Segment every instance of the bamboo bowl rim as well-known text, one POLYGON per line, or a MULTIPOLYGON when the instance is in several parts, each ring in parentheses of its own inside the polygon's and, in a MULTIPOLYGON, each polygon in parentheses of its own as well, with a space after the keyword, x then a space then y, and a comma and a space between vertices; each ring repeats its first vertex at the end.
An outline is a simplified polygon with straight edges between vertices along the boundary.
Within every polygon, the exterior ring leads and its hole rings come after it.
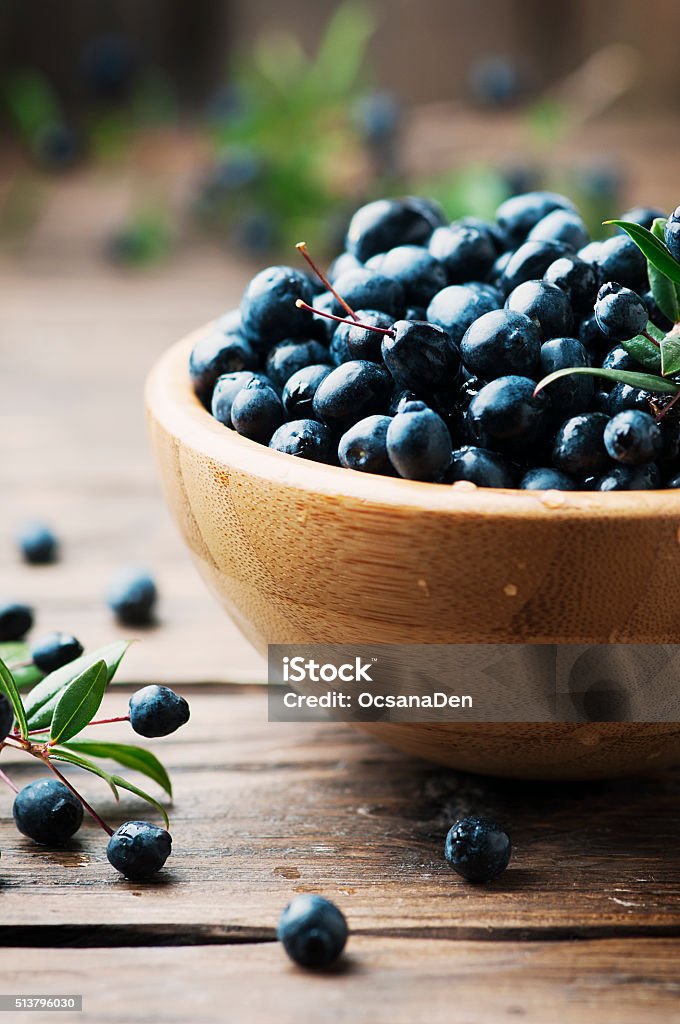
POLYGON ((145 397, 148 413, 181 443, 210 458, 227 470, 233 470, 302 492, 321 494, 338 499, 407 510, 458 516, 479 516, 534 520, 539 517, 593 520, 620 519, 649 519, 680 515, 680 493, 673 490, 594 492, 527 491, 514 489, 481 488, 467 482, 445 485, 380 476, 310 461, 272 450, 227 428, 212 417, 195 396, 188 373, 188 360, 193 345, 210 328, 208 324, 189 335, 166 351, 156 362, 147 379, 145 397))

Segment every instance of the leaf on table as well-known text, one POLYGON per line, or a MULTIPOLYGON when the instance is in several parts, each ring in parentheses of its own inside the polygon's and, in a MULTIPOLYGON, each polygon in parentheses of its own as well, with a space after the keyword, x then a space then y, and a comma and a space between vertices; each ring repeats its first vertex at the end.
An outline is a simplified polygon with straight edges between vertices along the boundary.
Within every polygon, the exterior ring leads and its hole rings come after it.
POLYGON ((31 729, 39 729, 49 726, 61 693, 73 680, 76 676, 98 661, 105 661, 108 671, 108 682, 110 683, 131 641, 117 641, 91 652, 88 652, 61 668, 49 674, 32 689, 26 700, 26 715, 31 729))
POLYGON ((55 747, 50 750, 49 755, 50 760, 55 760, 71 764, 89 772, 103 779, 109 786, 117 802, 119 801, 120 795, 111 775, 99 766, 87 758, 61 747, 55 747))
POLYGON ((92 757, 113 760, 125 767, 138 771, 155 782, 172 798, 172 785, 166 769, 155 755, 146 749, 134 745, 86 740, 66 743, 68 749, 92 757))
POLYGON ((27 719, 23 703, 13 676, 6 664, 0 658, 0 691, 4 693, 8 699, 13 709, 15 718, 21 735, 24 739, 28 737, 28 728, 27 719))
POLYGON ((50 742, 54 744, 64 742, 81 732, 92 720, 101 704, 108 682, 108 671, 107 664, 101 660, 81 672, 63 691, 53 713, 50 731, 50 742))

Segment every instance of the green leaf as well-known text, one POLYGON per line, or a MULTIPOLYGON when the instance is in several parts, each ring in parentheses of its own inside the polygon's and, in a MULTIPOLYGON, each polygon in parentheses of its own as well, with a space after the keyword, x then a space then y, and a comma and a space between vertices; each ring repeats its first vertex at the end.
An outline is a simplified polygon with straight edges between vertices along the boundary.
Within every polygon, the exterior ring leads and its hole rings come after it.
POLYGON ((621 227, 632 239, 643 253, 650 264, 663 275, 671 281, 680 284, 680 264, 673 257, 663 242, 648 229, 635 223, 618 220, 609 220, 604 223, 621 227))
POLYGON ((81 756, 61 747, 54 747, 49 752, 49 759, 62 761, 76 766, 96 775, 106 781, 110 788, 116 800, 119 801, 120 795, 111 775, 87 758, 81 756))
POLYGON ((621 341, 620 345, 638 362, 647 370, 658 375, 661 371, 661 353, 660 346, 665 334, 656 328, 650 321, 647 326, 647 332, 660 343, 656 345, 646 337, 642 335, 638 335, 631 339, 621 341))
MULTIPOLYGON (((648 273, 651 291, 660 310, 674 323, 680 322, 680 285, 675 283, 648 261, 648 273)), ((658 239, 663 242, 664 236, 665 218, 655 218, 650 232, 658 239)))
POLYGON ((43 678, 43 674, 37 667, 32 664, 29 645, 23 642, 6 642, 0 644, 0 656, 12 673, 17 687, 21 690, 33 686, 43 678))
POLYGON ((661 369, 663 376, 668 377, 680 374, 680 333, 670 332, 661 343, 661 369))
POLYGON ((160 802, 140 788, 131 783, 127 780, 116 775, 112 775, 111 780, 115 786, 126 790, 138 796, 156 808, 162 814, 167 829, 169 826, 169 819, 166 810, 160 802))
POLYGON ((572 374, 582 374, 596 376, 628 384, 633 387, 656 392, 675 394, 680 390, 680 385, 662 377, 640 372, 584 367, 575 367, 558 370, 543 378, 537 385, 534 393, 537 393, 548 385, 559 379, 572 374))
POLYGON ((148 750, 134 745, 83 740, 66 744, 69 750, 74 750, 81 754, 97 758, 107 758, 115 761, 123 766, 140 772, 156 782, 172 798, 172 787, 170 779, 164 767, 156 756, 148 750))
POLYGON ((0 658, 0 689, 7 697, 14 711, 15 716, 21 736, 26 739, 28 735, 28 727, 26 715, 23 703, 14 679, 12 674, 4 662, 0 658))
POLYGON ((111 681, 131 641, 117 641, 90 653, 85 654, 54 672, 47 675, 29 694, 26 701, 26 715, 31 729, 37 729, 49 726, 61 693, 72 681, 76 676, 98 661, 105 661, 108 669, 108 683, 111 681))
POLYGON ((78 675, 62 693, 53 714, 50 732, 50 742, 54 744, 65 741, 76 735, 89 724, 94 717, 102 701, 108 682, 108 670, 105 661, 98 661, 78 675))

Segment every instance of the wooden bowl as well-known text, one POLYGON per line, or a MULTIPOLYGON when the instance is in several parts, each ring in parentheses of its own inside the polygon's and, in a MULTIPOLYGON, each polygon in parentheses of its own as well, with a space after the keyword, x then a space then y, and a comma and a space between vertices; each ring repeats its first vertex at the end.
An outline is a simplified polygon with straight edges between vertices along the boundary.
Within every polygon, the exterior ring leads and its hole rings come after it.
MULTIPOLYGON (((264 653, 269 642, 417 643, 669 643, 680 637, 680 500, 676 491, 592 493, 528 492, 430 484, 378 477, 297 459, 248 441, 215 421, 193 396, 186 365, 198 332, 167 351, 150 374, 146 396, 153 446, 169 507, 205 581, 248 638, 264 653)), ((362 727, 402 750, 464 770, 529 778, 590 778, 662 768, 680 762, 680 726, 670 723, 555 723, 539 724, 367 724, 362 727)))

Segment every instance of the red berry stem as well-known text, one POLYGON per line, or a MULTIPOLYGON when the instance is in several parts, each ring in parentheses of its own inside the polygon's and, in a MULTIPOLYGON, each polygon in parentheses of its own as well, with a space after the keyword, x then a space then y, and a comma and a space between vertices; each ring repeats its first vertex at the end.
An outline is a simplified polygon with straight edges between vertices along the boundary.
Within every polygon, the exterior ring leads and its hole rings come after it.
POLYGON ((656 422, 658 423, 662 421, 669 411, 680 399, 680 388, 676 393, 666 405, 658 414, 656 417, 656 422))
POLYGON ((340 317, 317 309, 313 307, 301 299, 296 299, 296 306, 323 317, 339 323, 344 323, 377 333, 391 337, 395 336, 393 330, 363 323, 362 322, 340 317))
POLYGON ((93 818, 108 835, 112 836, 114 831, 101 817, 60 771, 59 771, 46 754, 42 758, 52 771, 60 780, 74 795, 93 818))
POLYGON ((644 337, 658 348, 660 348, 660 343, 650 334, 645 330, 641 332, 644 337))
POLYGON ((0 781, 2 781, 12 789, 15 794, 19 794, 19 789, 7 774, 0 768, 0 781))
POLYGON ((305 242, 300 242, 296 244, 296 248, 301 254, 321 282, 331 293, 351 317, 358 322, 358 316, 345 300, 340 296, 324 273, 320 269, 310 256, 305 242))

